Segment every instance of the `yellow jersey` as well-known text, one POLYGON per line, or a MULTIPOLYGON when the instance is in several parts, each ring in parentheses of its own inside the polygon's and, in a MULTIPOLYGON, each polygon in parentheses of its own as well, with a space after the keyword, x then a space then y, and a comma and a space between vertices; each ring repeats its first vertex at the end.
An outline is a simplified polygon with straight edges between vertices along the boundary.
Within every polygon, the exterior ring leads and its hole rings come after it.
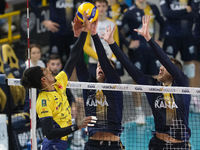
MULTIPOLYGON (((54 86, 55 90, 51 91, 41 91, 38 96, 36 106, 37 113, 39 118, 52 117, 54 121, 54 128, 63 128, 72 125, 72 123, 71 118, 72 120, 71 112, 71 108, 68 101, 66 93, 66 88, 68 80, 68 78, 67 74, 63 71, 62 71, 55 77, 56 79, 56 83, 52 86, 54 86)), ((68 136, 65 136, 60 139, 62 140, 67 140, 68 136)))

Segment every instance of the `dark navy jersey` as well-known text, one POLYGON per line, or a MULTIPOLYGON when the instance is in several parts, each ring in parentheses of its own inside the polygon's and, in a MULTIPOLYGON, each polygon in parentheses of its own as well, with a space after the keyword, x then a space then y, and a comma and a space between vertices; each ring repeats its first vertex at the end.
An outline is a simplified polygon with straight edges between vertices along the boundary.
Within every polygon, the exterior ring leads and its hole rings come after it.
POLYGON ((195 27, 193 33, 195 38, 196 38, 200 39, 200 0, 194 0, 193 7, 193 8, 195 11, 195 16, 196 14, 195 19, 195 27))
MULTIPOLYGON (((111 91, 91 90, 83 90, 83 94, 85 110, 86 116, 96 116, 98 120, 94 127, 88 127, 89 135, 89 137, 93 136, 95 133, 100 132, 108 132, 113 134, 119 136, 122 131, 122 121, 123 99, 123 93, 120 91, 111 91)), ((105 78, 105 83, 121 83, 120 77, 117 74, 115 70, 111 65, 105 53, 105 51, 102 45, 98 36, 99 35, 94 35, 96 36, 92 36, 94 41, 97 52, 97 53, 101 67, 105 75, 106 79, 105 78)), ((82 51, 82 55, 78 62, 76 67, 78 80, 84 82, 97 82, 95 78, 89 75, 89 73, 86 65, 84 61, 83 53, 82 51)), ((112 86, 110 86, 110 88, 115 88, 112 86)))
MULTIPOLYGON (((68 35, 73 34, 71 26, 71 22, 73 19, 75 15, 76 9, 76 3, 80 1, 81 0, 77 1, 69 0, 68 1, 64 0, 48 0, 50 12, 50 20, 59 24, 60 25, 59 30, 59 31, 54 34, 63 35, 68 35)), ((34 12, 39 18, 41 22, 44 21, 44 17, 42 16, 41 16, 40 12, 37 7, 41 2, 43 0, 31 0, 30 3, 30 5, 34 12)))
POLYGON ((138 35, 138 33, 133 31, 133 29, 138 29, 142 27, 142 17, 145 15, 150 15, 151 17, 149 29, 149 31, 152 37, 154 38, 155 34, 155 20, 159 23, 160 27, 159 36, 159 40, 162 40, 164 28, 164 21, 160 14, 159 10, 158 10, 157 6, 151 3, 147 3, 147 5, 145 9, 143 10, 138 8, 136 4, 134 4, 128 9, 124 15, 122 22, 122 26, 124 26, 126 24, 128 25, 130 30, 132 39, 135 40, 140 40, 140 41, 145 43, 146 42, 142 36, 138 35))
POLYGON ((165 31, 165 35, 168 36, 181 36, 190 35, 192 34, 192 30, 193 20, 195 16, 194 10, 190 13, 187 12, 186 7, 188 5, 192 7, 192 0, 182 0, 180 3, 180 0, 161 0, 160 3, 161 9, 163 13, 166 18, 165 31))
MULTIPOLYGON (((169 134, 172 137, 176 139, 181 140, 188 141, 190 137, 191 132, 188 126, 189 107, 190 103, 190 95, 178 94, 171 94, 174 100, 173 104, 172 105, 168 105, 166 101, 164 99, 164 93, 146 93, 148 100, 149 103, 153 113, 156 132, 169 134), (171 120, 171 124, 167 124, 167 110, 169 110, 170 109, 175 109, 176 113, 175 120, 171 120)), ((154 52, 158 59, 171 75, 173 77, 173 81, 172 86, 181 86, 188 87, 189 85, 189 80, 187 76, 179 69, 173 64, 169 58, 161 48, 151 39, 148 43, 154 51, 154 52)), ((146 85, 157 85, 162 86, 162 83, 155 79, 150 76, 143 74, 138 68, 134 66, 126 56, 118 47, 115 43, 111 45, 110 46, 118 60, 119 60, 130 75, 137 84, 146 85)))

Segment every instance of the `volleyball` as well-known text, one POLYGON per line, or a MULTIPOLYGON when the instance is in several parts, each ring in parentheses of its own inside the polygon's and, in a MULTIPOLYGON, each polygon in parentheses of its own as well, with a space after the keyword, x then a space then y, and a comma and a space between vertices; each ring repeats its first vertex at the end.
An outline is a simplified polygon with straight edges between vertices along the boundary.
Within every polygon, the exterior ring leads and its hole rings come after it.
POLYGON ((82 22, 83 22, 83 18, 84 12, 85 11, 89 16, 88 20, 90 20, 90 22, 94 22, 98 17, 98 11, 97 7, 93 4, 89 2, 85 2, 81 4, 78 8, 77 13, 78 19, 82 22))

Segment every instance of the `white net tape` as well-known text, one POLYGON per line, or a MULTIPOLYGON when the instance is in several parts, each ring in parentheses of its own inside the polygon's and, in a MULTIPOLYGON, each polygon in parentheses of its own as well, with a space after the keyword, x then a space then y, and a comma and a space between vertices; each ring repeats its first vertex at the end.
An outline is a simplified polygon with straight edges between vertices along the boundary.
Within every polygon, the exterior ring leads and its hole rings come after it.
MULTIPOLYGON (((139 92, 158 93, 169 93, 184 94, 191 94, 200 95, 200 88, 184 87, 174 87, 154 86, 143 85, 127 84, 114 84, 100 83, 82 82, 75 82, 69 81, 67 87, 67 88, 86 89, 97 89, 101 90, 120 91, 126 91, 139 92)), ((13 79, 9 78, 8 81, 8 85, 11 85, 20 86, 20 79, 13 79)))

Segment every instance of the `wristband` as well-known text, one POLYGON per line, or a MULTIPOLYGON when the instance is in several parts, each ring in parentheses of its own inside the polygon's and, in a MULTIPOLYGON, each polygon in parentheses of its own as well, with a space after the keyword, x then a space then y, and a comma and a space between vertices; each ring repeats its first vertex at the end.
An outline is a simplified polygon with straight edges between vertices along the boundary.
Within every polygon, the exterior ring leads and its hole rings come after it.
POLYGON ((75 124, 71 126, 71 130, 74 131, 75 131, 79 129, 77 124, 75 124))

